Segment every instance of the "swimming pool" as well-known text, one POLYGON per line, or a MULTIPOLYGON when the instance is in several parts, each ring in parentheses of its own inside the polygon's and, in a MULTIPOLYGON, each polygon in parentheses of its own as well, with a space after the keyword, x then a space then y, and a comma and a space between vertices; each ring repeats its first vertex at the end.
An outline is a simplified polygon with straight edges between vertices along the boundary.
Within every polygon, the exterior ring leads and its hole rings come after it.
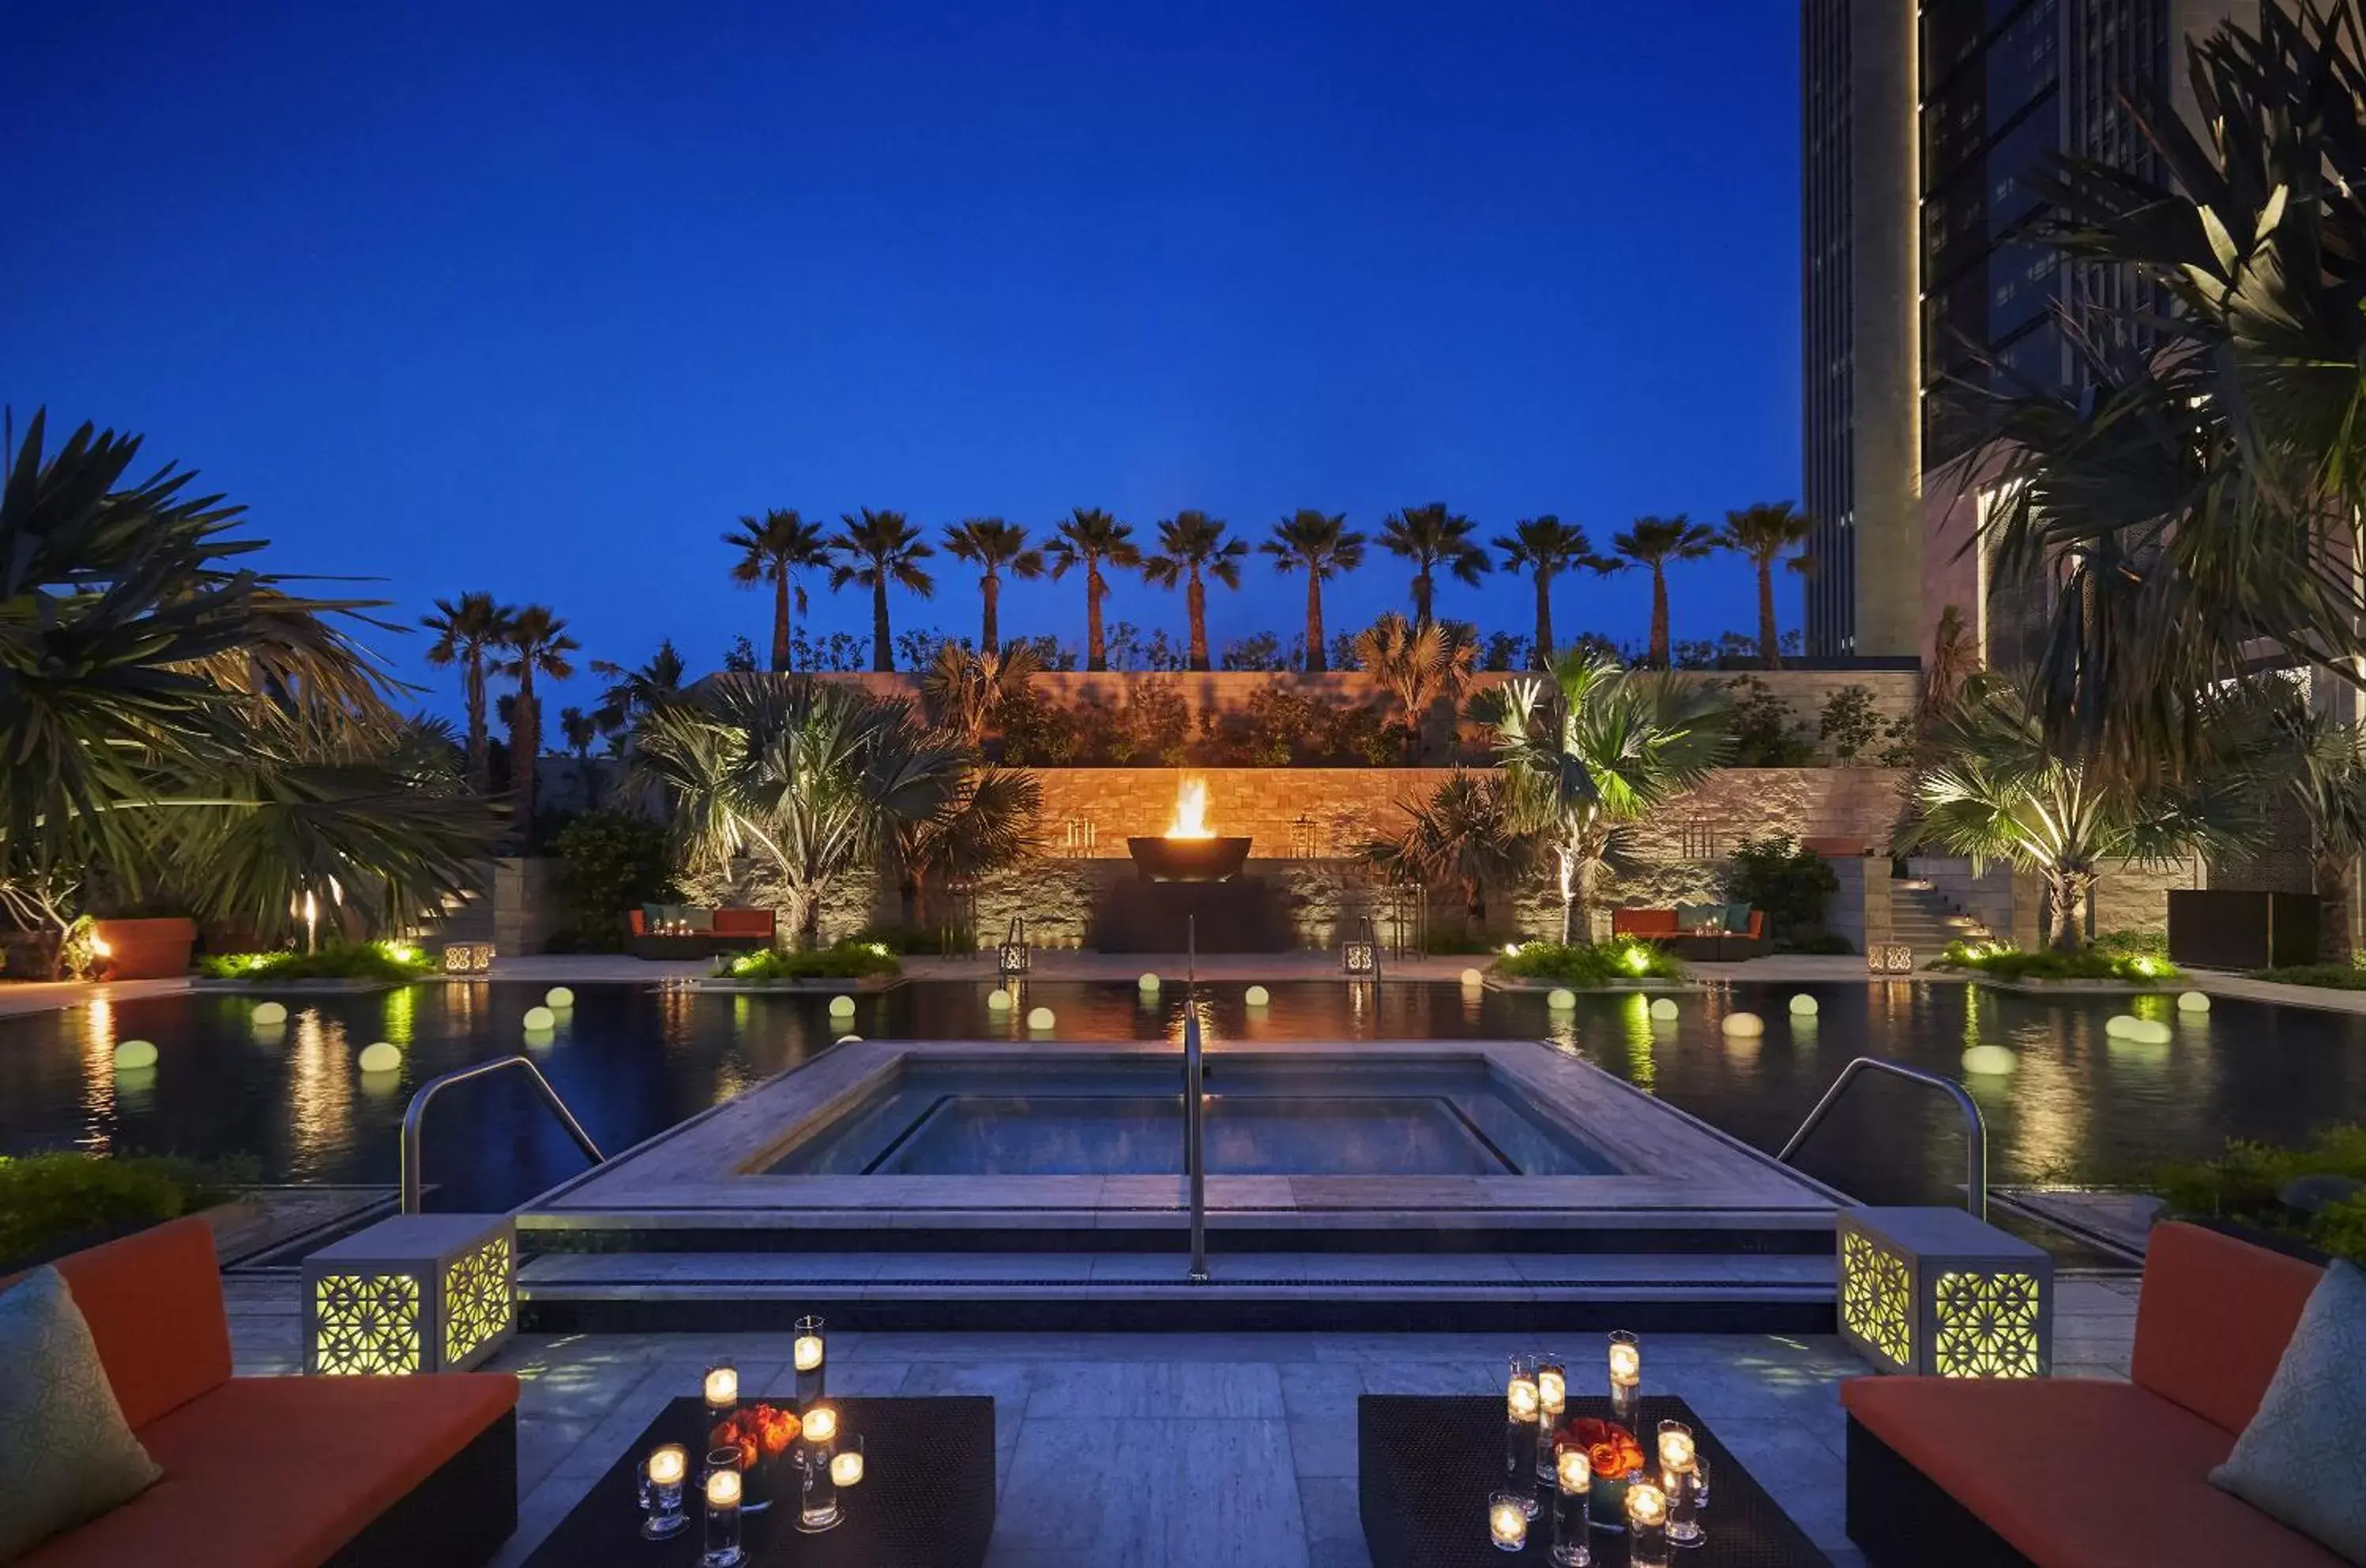
MULTIPOLYGON (((2227 1136, 2290 1141, 2333 1122, 2366 1122, 2366 1017, 2222 1000, 2208 1014, 2179 1014, 2167 996, 2134 1004, 2171 1025, 2170 1043, 2150 1046, 2106 1037, 2102 1025, 2127 999, 2023 997, 1936 982, 1731 987, 1679 997, 1679 1019, 1655 1024, 1641 996, 1587 996, 1557 1019, 1536 993, 1464 995, 1452 985, 1275 983, 1269 1007, 1248 1009, 1239 986, 1205 987, 1200 1013, 1211 1041, 1541 1038, 1583 1057, 1761 1149, 1777 1149, 1849 1058, 1876 1054, 1956 1076, 1967 1044, 2010 1045, 2019 1070, 1970 1083, 1988 1117, 1992 1175, 1998 1182, 2119 1177, 2153 1159, 2214 1153, 2227 1136), (1738 1006, 1765 1017, 1763 1037, 1724 1036, 1718 1022, 1738 1006), (1787 1014, 1786 998, 1804 989, 1821 1003, 1812 1021, 1787 1014)), ((279 994, 291 1011, 284 1030, 257 1032, 251 1016, 266 994, 187 994, 0 1020, 0 1154, 58 1146, 254 1157, 267 1181, 391 1183, 402 1107, 419 1082, 467 1063, 528 1048, 606 1149, 619 1152, 809 1058, 849 1030, 873 1039, 1026 1038, 1023 1025, 989 1018, 985 979, 920 984, 861 998, 851 1023, 833 1028, 820 996, 706 994, 652 985, 586 985, 547 1044, 524 1045, 522 1018, 543 999, 541 984, 425 985, 372 995, 279 994), (113 1043, 135 1036, 159 1043, 160 1066, 134 1078, 111 1071, 113 1043), (355 1054, 377 1038, 404 1046, 402 1070, 379 1080, 356 1072, 355 1054)), ((432 1207, 510 1207, 577 1173, 582 1158, 521 1084, 498 1077, 443 1096, 427 1120, 432 1207)), ((1947 1111, 1907 1086, 1868 1080, 1814 1140, 1805 1168, 1875 1201, 1942 1201, 1962 1167, 1947 1111)), ((1132 985, 1034 982, 1026 1002, 1053 1008, 1064 1040, 1177 1040, 1184 1004, 1177 987, 1145 1001, 1132 985)))
MULTIPOLYGON (((1182 1174, 1185 1170, 1181 1071, 1175 1062, 1078 1065, 1042 1058, 988 1066, 929 1063, 904 1068, 767 1168, 774 1175, 1060 1175, 1182 1174)), ((1211 1062, 1203 1137, 1211 1175, 1448 1176, 1605 1174, 1616 1168, 1577 1134, 1501 1086, 1474 1062, 1392 1065, 1345 1072, 1270 1059, 1211 1062)))

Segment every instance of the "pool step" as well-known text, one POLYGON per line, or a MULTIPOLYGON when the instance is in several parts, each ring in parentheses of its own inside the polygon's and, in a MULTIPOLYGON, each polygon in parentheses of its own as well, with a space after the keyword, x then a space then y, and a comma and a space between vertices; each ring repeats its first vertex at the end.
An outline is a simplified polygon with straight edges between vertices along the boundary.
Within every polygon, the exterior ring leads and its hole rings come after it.
POLYGON ((1831 1333, 1836 1307, 1832 1258, 1826 1255, 1212 1253, 1209 1282, 1190 1283, 1182 1253, 625 1253, 541 1255, 520 1271, 521 1325, 537 1332, 747 1331, 783 1327, 803 1312, 822 1311, 853 1330, 987 1329, 1324 1329, 1375 1332, 1623 1326, 1662 1331, 1831 1333))

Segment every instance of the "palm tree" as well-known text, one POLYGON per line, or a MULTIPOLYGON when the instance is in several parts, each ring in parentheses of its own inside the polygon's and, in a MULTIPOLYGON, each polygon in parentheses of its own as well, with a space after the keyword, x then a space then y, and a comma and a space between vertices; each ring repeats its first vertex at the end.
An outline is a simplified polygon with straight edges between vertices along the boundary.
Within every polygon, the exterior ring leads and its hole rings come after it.
POLYGON ((2366 728, 2332 723, 2319 715, 2304 711, 2293 734, 2297 762, 2288 787, 2311 829, 2316 895, 2324 901, 2319 950, 2327 960, 2346 964, 2354 961, 2355 946, 2350 916, 2360 856, 2366 852, 2366 728))
POLYGON ((1491 564, 1483 549, 1470 538, 1477 525, 1469 518, 1450 512, 1443 502, 1436 502, 1391 513, 1384 521, 1380 542, 1388 552, 1415 563, 1413 583, 1415 627, 1433 624, 1434 572, 1441 568, 1468 585, 1476 586, 1491 564))
POLYGON ((467 717, 467 766, 469 784, 480 795, 490 792, 490 784, 486 678, 488 655, 505 646, 516 611, 498 603, 490 592, 464 592, 457 602, 437 599, 435 614, 422 618, 422 626, 438 635, 425 653, 430 664, 444 668, 457 662, 462 671, 467 717))
POLYGON ((723 543, 739 552, 731 570, 733 581, 746 587, 770 582, 774 592, 771 669, 778 674, 790 669, 792 593, 802 602, 802 591, 794 588, 797 573, 824 567, 829 562, 822 526, 806 521, 795 509, 771 509, 760 517, 741 516, 736 531, 723 536, 723 543))
POLYGON ((957 747, 919 728, 908 704, 874 698, 848 687, 805 682, 714 683, 648 714, 632 763, 636 778, 678 804, 671 821, 685 869, 727 869, 739 857, 754 855, 779 876, 788 905, 782 929, 804 948, 818 946, 822 909, 835 886, 891 845, 901 824, 938 813, 957 789, 966 758, 957 747))
POLYGON ((1561 941, 1589 938, 1595 891, 1618 832, 1701 782, 1732 752, 1725 700, 1710 684, 1681 682, 1667 673, 1630 671, 1601 653, 1578 649, 1557 658, 1546 677, 1524 677, 1489 694, 1498 756, 1520 827, 1537 834, 1553 858, 1563 908, 1561 941))
POLYGON ((923 701, 933 723, 955 736, 973 753, 980 750, 997 716, 1006 707, 1025 698, 1031 677, 1042 671, 1041 658, 1031 648, 1020 643, 1001 651, 972 651, 950 641, 941 646, 936 660, 923 679, 923 701))
POLYGON ((936 810, 898 818, 895 830, 904 920, 913 930, 926 929, 929 921, 928 894, 931 885, 979 878, 1008 868, 1031 853, 1036 846, 1042 785, 1031 772, 990 766, 965 770, 936 810))
POLYGON ((607 660, 594 660, 590 662, 593 672, 608 680, 594 716, 601 728, 610 732, 626 731, 646 712, 682 694, 686 666, 670 638, 664 640, 650 660, 636 671, 607 660))
POLYGON ((901 513, 861 508, 858 514, 842 514, 840 530, 828 544, 840 558, 830 572, 833 591, 851 582, 871 589, 873 595, 873 670, 884 672, 894 669, 887 592, 891 582, 925 598, 933 596, 933 578, 918 563, 935 553, 901 513))
POLYGON ((1539 670, 1549 669, 1554 651, 1550 592, 1553 580, 1565 570, 1583 568, 1603 574, 1618 570, 1618 564, 1595 553, 1582 525, 1563 524, 1556 515, 1549 513, 1519 521, 1511 535, 1495 536, 1492 544, 1503 554, 1504 570, 1530 574, 1536 595, 1534 645, 1531 651, 1531 666, 1539 670))
POLYGON ((1775 561, 1787 556, 1790 570, 1805 572, 1808 565, 1806 556, 1797 553, 1809 539, 1817 524, 1787 502, 1759 503, 1727 513, 1725 525, 1717 537, 1720 547, 1748 556, 1755 569, 1758 600, 1760 658, 1764 669, 1780 669, 1779 635, 1772 575, 1775 561))
POLYGON ((1395 697, 1404 711, 1406 727, 1405 761, 1409 766, 1418 761, 1425 722, 1438 699, 1457 700, 1473 668, 1474 649, 1439 622, 1415 626, 1392 611, 1382 615, 1355 640, 1358 666, 1395 697))
POLYGON ((1361 565, 1367 536, 1346 527, 1346 513, 1325 514, 1313 509, 1301 509, 1274 525, 1271 536, 1261 544, 1261 550, 1275 558, 1279 571, 1306 570, 1305 669, 1309 673, 1327 671, 1321 590, 1323 581, 1361 565))
POLYGON ((1478 936, 1486 924, 1485 893, 1488 886, 1507 886, 1524 880, 1536 867, 1539 852, 1535 835, 1522 828, 1510 788, 1501 775, 1470 773, 1459 767, 1425 802, 1402 807, 1408 819, 1402 830, 1377 836, 1364 846, 1364 859, 1381 873, 1400 874, 1426 887, 1450 883, 1458 888, 1463 901, 1466 936, 1478 936))
POLYGON ((1972 678, 1980 672, 1982 662, 1979 649, 1960 607, 1951 603, 1944 606, 1934 629, 1932 655, 1925 668, 1916 728, 1927 730, 1960 700, 1972 678))
POLYGON ((600 737, 600 728, 595 716, 578 706, 570 705, 562 709, 560 715, 560 731, 569 750, 576 758, 578 776, 583 787, 585 807, 589 809, 596 806, 596 777, 590 766, 591 749, 600 737))
POLYGON ((2216 772, 2184 782, 2142 784, 2113 776, 2090 762, 2052 751, 2019 692, 1995 677, 1979 677, 1944 722, 1936 739, 1937 760, 1920 771, 1911 786, 1918 811, 1899 833, 1898 853, 1931 845, 1974 860, 2002 859, 2037 874, 2047 889, 2050 945, 2057 951, 2075 952, 2084 944, 2079 924, 2088 899, 2111 865, 2135 861, 2165 861, 2242 842, 2250 833, 2254 782, 2238 774, 2216 772))
POLYGON ((1651 574, 1652 605, 1647 664, 1664 669, 1670 664, 1669 613, 1665 572, 1669 562, 1703 558, 1715 547, 1717 536, 1714 531, 1680 514, 1673 518, 1639 517, 1629 530, 1614 536, 1613 549, 1628 565, 1647 567, 1651 574))
POLYGON ((1127 568, 1140 567, 1143 558, 1132 539, 1132 528, 1101 509, 1077 508, 1056 526, 1056 536, 1046 550, 1054 581, 1079 566, 1084 568, 1087 605, 1087 671, 1099 671, 1107 669, 1103 623, 1103 602, 1108 588, 1101 569, 1104 564, 1127 568))
POLYGON ((1012 577, 1023 580, 1040 579, 1046 568, 1042 551, 1027 546, 1027 528, 990 516, 969 518, 942 529, 947 550, 957 559, 981 567, 982 623, 980 650, 988 654, 998 650, 998 602, 1002 571, 1007 568, 1012 577))
POLYGON ((569 655, 580 649, 580 644, 566 631, 566 623, 546 606, 530 604, 516 612, 506 645, 507 653, 497 667, 498 671, 518 682, 511 741, 512 784, 525 843, 533 844, 536 793, 535 762, 542 742, 539 705, 534 684, 538 673, 558 681, 570 678, 575 671, 569 655))
POLYGON ((1142 563, 1146 581, 1170 590, 1179 580, 1185 583, 1189 639, 1188 668, 1200 672, 1211 669, 1206 628, 1206 594, 1203 577, 1211 577, 1234 591, 1240 587, 1240 567, 1249 551, 1245 542, 1227 536, 1227 525, 1198 510, 1185 510, 1159 524, 1160 551, 1142 563))

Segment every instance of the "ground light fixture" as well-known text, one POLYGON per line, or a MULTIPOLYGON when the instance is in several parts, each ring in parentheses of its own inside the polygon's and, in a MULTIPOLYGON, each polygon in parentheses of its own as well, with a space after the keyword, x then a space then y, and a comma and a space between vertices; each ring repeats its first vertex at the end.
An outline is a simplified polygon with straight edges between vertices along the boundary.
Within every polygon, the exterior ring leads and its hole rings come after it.
POLYGON ((507 1215, 454 1213, 397 1215, 309 1255, 302 1264, 306 1371, 314 1374, 389 1376, 468 1369, 490 1355, 513 1331, 515 1252, 513 1223, 507 1215))
POLYGON ((2035 1378, 2049 1373, 2054 1301, 2052 1259, 2044 1250, 1954 1208, 1844 1208, 1839 1214, 1842 1338, 1883 1372, 1959 1378, 2035 1378))

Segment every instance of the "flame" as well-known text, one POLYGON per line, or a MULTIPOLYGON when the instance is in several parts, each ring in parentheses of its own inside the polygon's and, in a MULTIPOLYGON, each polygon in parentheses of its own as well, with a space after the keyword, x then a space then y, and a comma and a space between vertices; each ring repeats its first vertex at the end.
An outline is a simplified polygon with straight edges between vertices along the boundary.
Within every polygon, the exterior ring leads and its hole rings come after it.
POLYGON ((1173 823, 1163 836, 1169 839, 1209 839, 1216 836, 1207 824, 1208 803, 1206 784, 1198 777, 1187 777, 1179 784, 1173 823))

